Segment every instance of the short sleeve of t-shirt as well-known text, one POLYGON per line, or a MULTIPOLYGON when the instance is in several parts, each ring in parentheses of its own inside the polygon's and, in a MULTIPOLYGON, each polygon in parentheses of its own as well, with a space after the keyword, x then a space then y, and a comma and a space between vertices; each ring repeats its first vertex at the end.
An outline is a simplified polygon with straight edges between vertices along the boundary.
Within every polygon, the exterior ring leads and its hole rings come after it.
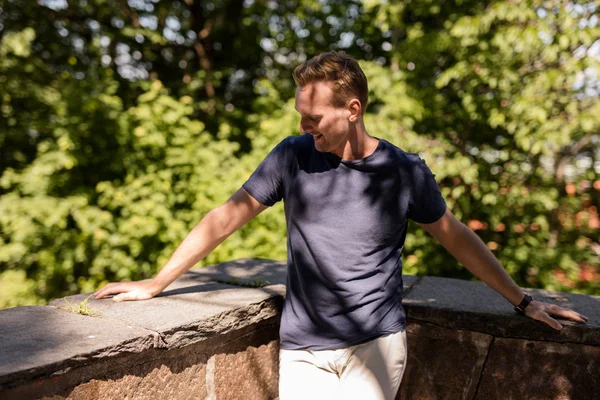
POLYGON ((290 137, 280 142, 267 156, 261 163, 242 187, 253 197, 262 204, 267 206, 271 206, 282 199, 284 195, 286 176, 289 170, 289 163, 292 152, 291 141, 294 140, 290 137))
POLYGON ((434 178, 434 175, 423 160, 419 158, 415 155, 416 158, 412 172, 413 186, 412 194, 409 206, 408 217, 416 222, 427 224, 435 222, 441 218, 445 212, 446 208, 446 204, 440 192, 439 187, 434 178))

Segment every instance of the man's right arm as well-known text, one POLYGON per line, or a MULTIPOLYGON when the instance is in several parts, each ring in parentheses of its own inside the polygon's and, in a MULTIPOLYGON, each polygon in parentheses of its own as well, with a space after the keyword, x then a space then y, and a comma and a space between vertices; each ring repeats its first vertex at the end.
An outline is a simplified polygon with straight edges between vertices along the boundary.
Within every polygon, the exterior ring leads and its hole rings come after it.
POLYGON ((162 270, 151 280, 128 282, 118 282, 110 283, 93 293, 97 299, 116 294, 113 301, 136 300, 144 300, 155 296, 161 292, 171 283, 194 265, 205 257, 229 236, 267 208, 241 188, 228 200, 220 206, 212 210, 195 226, 178 247, 162 270))

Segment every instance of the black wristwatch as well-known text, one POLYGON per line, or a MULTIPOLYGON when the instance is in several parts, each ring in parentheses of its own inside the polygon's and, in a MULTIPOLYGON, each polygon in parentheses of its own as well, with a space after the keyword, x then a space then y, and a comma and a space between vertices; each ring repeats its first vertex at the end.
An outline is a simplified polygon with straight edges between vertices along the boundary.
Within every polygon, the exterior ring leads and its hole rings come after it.
POLYGON ((516 311, 522 314, 525 314, 525 310, 530 303, 533 299, 533 297, 525 292, 523 299, 515 308, 516 311))

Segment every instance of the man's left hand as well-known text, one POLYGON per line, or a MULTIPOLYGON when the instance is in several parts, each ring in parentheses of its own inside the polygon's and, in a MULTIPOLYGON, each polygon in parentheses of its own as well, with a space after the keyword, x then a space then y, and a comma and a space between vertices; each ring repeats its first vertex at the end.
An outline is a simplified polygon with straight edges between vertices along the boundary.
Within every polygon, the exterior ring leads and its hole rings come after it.
POLYGON ((529 317, 545 323, 553 328, 557 330, 561 330, 563 326, 556 320, 552 316, 570 320, 580 323, 585 323, 589 320, 587 317, 572 310, 563 308, 553 304, 545 303, 540 301, 532 300, 525 310, 525 314, 529 317))

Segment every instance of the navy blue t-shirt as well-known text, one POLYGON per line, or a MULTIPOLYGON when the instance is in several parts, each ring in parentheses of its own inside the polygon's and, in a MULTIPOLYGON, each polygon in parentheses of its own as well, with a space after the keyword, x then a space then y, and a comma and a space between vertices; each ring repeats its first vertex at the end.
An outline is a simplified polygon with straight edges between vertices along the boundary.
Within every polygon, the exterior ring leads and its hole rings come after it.
POLYGON ((274 148, 242 187, 261 204, 271 206, 283 198, 288 234, 287 240, 288 260, 287 289, 280 330, 280 344, 282 349, 306 349, 317 350, 343 348, 403 330, 405 326, 405 314, 401 303, 402 281, 402 252, 409 218, 420 223, 434 223, 445 213, 446 206, 433 175, 423 160, 415 154, 407 153, 383 139, 372 154, 360 160, 343 160, 333 154, 320 152, 315 149, 313 137, 309 134, 287 138, 274 148))

